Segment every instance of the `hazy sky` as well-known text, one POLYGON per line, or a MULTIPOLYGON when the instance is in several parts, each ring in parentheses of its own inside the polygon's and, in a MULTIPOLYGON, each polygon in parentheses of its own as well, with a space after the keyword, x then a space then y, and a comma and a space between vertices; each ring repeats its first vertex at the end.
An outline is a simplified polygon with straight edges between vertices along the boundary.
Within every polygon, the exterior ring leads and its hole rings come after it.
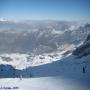
POLYGON ((63 20, 75 20, 90 19, 90 0, 0 0, 0 18, 11 19, 41 19, 39 20, 44 19, 42 20, 46 19, 50 19, 63 20))

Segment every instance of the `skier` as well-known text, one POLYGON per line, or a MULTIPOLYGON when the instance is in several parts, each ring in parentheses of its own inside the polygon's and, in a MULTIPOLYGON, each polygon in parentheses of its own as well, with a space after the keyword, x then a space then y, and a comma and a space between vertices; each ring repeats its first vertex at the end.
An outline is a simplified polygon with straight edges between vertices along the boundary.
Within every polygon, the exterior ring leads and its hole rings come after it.
POLYGON ((86 66, 83 66, 83 73, 86 73, 86 66))
POLYGON ((22 80, 22 75, 20 75, 20 80, 22 80))

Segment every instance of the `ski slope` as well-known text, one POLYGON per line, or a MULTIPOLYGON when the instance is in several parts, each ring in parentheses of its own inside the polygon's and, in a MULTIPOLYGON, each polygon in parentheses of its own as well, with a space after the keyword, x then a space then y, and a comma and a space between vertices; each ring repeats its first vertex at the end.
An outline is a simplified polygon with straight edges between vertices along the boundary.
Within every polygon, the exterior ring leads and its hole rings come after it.
POLYGON ((13 79, 1 79, 0 82, 0 86, 5 87, 12 87, 10 88, 14 87, 18 87, 19 88, 15 90, 89 90, 90 88, 90 86, 88 85, 83 84, 77 81, 70 79, 72 80, 68 79, 67 79, 59 77, 44 77, 42 78, 37 78, 23 79, 21 80, 16 78, 16 79, 11 78, 13 79))
MULTIPOLYGON (((32 77, 26 78, 21 78, 23 77, 17 78, 1 78, 0 81, 0 87, 17 87, 19 88, 15 90, 90 90, 90 55, 86 57, 80 58, 76 58, 75 56, 71 55, 61 60, 46 64, 32 67, 32 69, 28 68, 24 70, 23 69, 23 73, 29 74, 29 72, 32 73, 32 77), (83 66, 86 66, 86 73, 83 73, 82 70, 83 66)), ((4 90, 3 88, 2 90, 4 90)))

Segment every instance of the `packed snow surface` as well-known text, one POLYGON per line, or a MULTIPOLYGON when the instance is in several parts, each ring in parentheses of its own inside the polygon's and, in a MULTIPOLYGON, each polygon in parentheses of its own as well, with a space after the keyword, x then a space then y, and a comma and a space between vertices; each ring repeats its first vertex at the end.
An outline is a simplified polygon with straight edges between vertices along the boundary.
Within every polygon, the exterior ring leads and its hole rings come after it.
POLYGON ((15 78, 17 79, 10 78, 12 79, 7 78, 9 79, 1 79, 0 82, 0 86, 5 87, 9 87, 14 88, 12 87, 17 87, 19 88, 15 90, 89 90, 90 86, 88 85, 82 84, 79 82, 74 80, 64 79, 66 78, 54 77, 44 77, 42 78, 37 78, 23 79, 22 80, 15 78))
POLYGON ((67 57, 57 61, 55 61, 51 63, 41 65, 32 67, 32 70, 29 69, 31 68, 27 68, 26 72, 25 70, 24 72, 28 74, 29 72, 32 73, 32 77, 26 78, 21 78, 23 77, 17 78, 1 78, 0 81, 0 88, 7 87, 12 87, 10 88, 17 87, 17 89, 15 90, 90 90, 90 56, 85 57, 81 58, 76 58, 75 56, 71 55, 67 57), (84 74, 83 71, 83 66, 86 66, 86 71, 84 74))

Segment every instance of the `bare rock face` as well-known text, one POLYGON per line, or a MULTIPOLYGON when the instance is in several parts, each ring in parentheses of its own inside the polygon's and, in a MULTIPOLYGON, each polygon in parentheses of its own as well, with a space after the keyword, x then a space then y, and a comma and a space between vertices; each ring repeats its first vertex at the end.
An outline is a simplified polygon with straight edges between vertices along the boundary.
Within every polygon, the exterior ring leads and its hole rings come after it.
POLYGON ((89 34, 86 39, 84 43, 80 46, 77 48, 76 49, 73 53, 73 55, 75 55, 79 57, 81 57, 86 56, 90 54, 90 34, 89 34))

